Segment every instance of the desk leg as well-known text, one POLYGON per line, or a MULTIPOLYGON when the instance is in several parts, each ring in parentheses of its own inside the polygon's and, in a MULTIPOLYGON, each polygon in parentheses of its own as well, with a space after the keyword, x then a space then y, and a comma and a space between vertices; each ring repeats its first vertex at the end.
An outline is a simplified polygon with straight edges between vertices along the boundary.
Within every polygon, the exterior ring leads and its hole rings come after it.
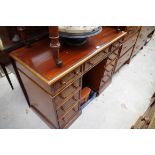
POLYGON ((17 67, 13 59, 12 63, 14 70, 16 74, 18 80, 23 92, 29 107, 30 107, 30 102, 28 96, 28 95, 25 88, 21 78, 17 69, 17 67))
POLYGON ((2 68, 5 75, 13 91, 13 89, 14 89, 11 81, 7 71, 5 67, 5 65, 1 64, 1 68, 2 68))

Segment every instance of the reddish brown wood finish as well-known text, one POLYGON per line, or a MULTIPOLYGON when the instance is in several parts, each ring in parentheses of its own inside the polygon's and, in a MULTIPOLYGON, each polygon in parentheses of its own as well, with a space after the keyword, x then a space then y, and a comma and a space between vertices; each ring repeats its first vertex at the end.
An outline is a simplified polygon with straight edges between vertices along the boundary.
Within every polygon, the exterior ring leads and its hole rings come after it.
MULTIPOLYGON (((98 91, 104 88, 106 84, 102 85, 100 80, 102 79, 105 80, 104 76, 105 68, 105 62, 108 62, 106 69, 112 73, 115 65, 113 63, 113 55, 111 54, 115 53, 120 46, 121 43, 119 41, 127 34, 124 32, 119 32, 113 28, 109 28, 105 27, 102 32, 98 35, 94 37, 90 38, 86 44, 80 47, 62 46, 60 50, 60 56, 64 62, 63 67, 59 68, 56 66, 53 57, 50 47, 48 46, 50 41, 46 39, 33 44, 30 48, 24 48, 24 47, 13 52, 11 55, 16 61, 16 64, 19 71, 30 101, 30 104, 45 120, 55 128, 67 128, 81 113, 79 105, 81 101, 81 97, 80 93, 82 88, 82 76, 87 74, 87 77, 90 73, 88 72, 96 69, 97 73, 101 73, 98 77, 99 86, 96 82, 94 85, 97 85, 98 91), (114 65, 111 70, 112 63, 114 65), (111 63, 108 61, 112 61, 111 63)), ((92 75, 92 80, 96 80, 96 76, 92 75)), ((90 85, 92 84, 90 81, 90 85)))
POLYGON ((80 105, 81 105, 88 100, 91 90, 89 87, 84 87, 81 92, 81 101, 80 105))
POLYGON ((31 106, 35 109, 40 112, 40 113, 49 123, 50 124, 55 128, 59 128, 56 115, 55 110, 54 103, 53 105, 52 98, 50 96, 30 79, 23 72, 19 71, 21 77, 23 82, 25 85, 25 89, 27 90, 29 97, 30 102, 30 106, 31 106))
POLYGON ((11 53, 11 56, 16 60, 21 62, 18 63, 21 63, 27 68, 32 70, 37 73, 48 83, 53 79, 59 76, 65 72, 70 72, 72 67, 73 67, 79 64, 81 60, 88 57, 89 55, 94 56, 97 52, 97 48, 95 47, 104 47, 109 46, 114 42, 117 37, 123 36, 127 33, 123 32, 119 32, 118 34, 116 29, 111 28, 105 27, 107 28, 103 28, 102 32, 99 34, 93 37, 89 38, 88 42, 83 46, 77 47, 65 46, 61 47, 60 52, 60 56, 63 62, 63 67, 59 68, 55 65, 50 47, 49 46, 49 40, 47 39, 42 40, 37 42, 37 43, 32 44, 32 47, 28 49, 24 47, 16 50, 15 51, 11 53))

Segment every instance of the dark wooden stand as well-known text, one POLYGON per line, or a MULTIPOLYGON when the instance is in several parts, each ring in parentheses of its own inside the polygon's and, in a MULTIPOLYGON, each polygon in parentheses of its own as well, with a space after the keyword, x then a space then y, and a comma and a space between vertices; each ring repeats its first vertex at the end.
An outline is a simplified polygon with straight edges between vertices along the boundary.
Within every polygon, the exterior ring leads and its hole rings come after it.
POLYGON ((61 61, 59 51, 60 47, 59 36, 59 31, 58 26, 50 26, 49 29, 49 35, 50 41, 51 39, 50 45, 52 52, 55 63, 58 67, 62 67, 62 59, 61 61))
POLYGON ((13 91, 14 88, 11 81, 7 71, 5 67, 5 65, 1 64, 0 63, 2 70, 3 68, 3 71, 12 89, 13 91))

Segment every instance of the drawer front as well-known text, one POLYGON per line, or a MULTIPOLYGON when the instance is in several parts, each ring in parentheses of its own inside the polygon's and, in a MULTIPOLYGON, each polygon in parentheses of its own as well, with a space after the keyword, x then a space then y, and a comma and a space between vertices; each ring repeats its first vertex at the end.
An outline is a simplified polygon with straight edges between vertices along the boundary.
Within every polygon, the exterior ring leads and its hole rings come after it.
POLYGON ((107 81, 111 79, 111 76, 105 75, 104 76, 101 81, 101 86, 107 82, 107 81))
POLYGON ((54 96, 53 101, 58 107, 59 104, 63 104, 66 100, 68 100, 69 97, 73 95, 74 95, 74 93, 80 90, 81 86, 81 80, 78 80, 76 81, 72 84, 69 86, 59 94, 55 97, 54 96))
POLYGON ((134 35, 126 41, 123 43, 122 49, 120 55, 121 56, 128 50, 133 46, 134 46, 134 45, 136 42, 137 36, 138 38, 138 33, 137 33, 134 35))
POLYGON ((113 76, 109 77, 111 76, 104 76, 101 81, 100 85, 99 92, 101 92, 111 83, 112 77, 113 76))
POLYGON ((115 66, 115 62, 117 61, 113 61, 112 63, 106 66, 105 67, 105 71, 110 72, 112 72, 115 66))
POLYGON ((89 60, 84 64, 84 71, 86 72, 87 71, 100 62, 104 59, 105 52, 103 51, 101 51, 101 52, 97 54, 89 60))
POLYGON ((127 26, 127 31, 126 29, 127 33, 127 37, 126 35, 125 40, 128 40, 131 36, 132 38, 132 34, 133 35, 140 30, 140 26, 127 26))
POLYGON ((123 39, 119 40, 115 42, 111 45, 111 51, 117 50, 119 47, 120 49, 120 47, 122 44, 123 40, 121 40, 123 39))
POLYGON ((105 70, 104 72, 104 76, 106 76, 111 77, 113 72, 113 70, 109 71, 105 70))
POLYGON ((79 93, 76 94, 68 100, 65 104, 60 107, 57 111, 58 118, 60 118, 64 115, 71 109, 72 109, 72 108, 76 103, 77 105, 77 101, 78 102, 80 98, 79 97, 79 93))
POLYGON ((53 96, 60 92, 62 90, 66 87, 72 82, 82 75, 82 67, 81 66, 75 69, 75 70, 69 73, 61 79, 51 86, 52 87, 51 90, 53 96))
POLYGON ((110 63, 111 64, 106 65, 104 69, 105 69, 104 72, 103 77, 101 81, 100 86, 101 87, 106 84, 106 83, 112 79, 112 75, 113 75, 116 63, 117 59, 115 59, 115 60, 110 63))
POLYGON ((69 110, 71 111, 69 111, 64 115, 60 118, 59 119, 59 124, 62 129, 71 119, 72 121, 72 118, 76 115, 79 110, 79 104, 77 101, 77 105, 76 103, 74 107, 71 107, 73 108, 69 110))
POLYGON ((105 69, 104 74, 107 72, 108 72, 112 73, 114 70, 116 64, 117 58, 118 60, 119 49, 117 50, 110 55, 107 59, 107 61, 104 68, 105 69))
POLYGON ((107 59, 106 65, 113 63, 115 59, 116 61, 117 57, 118 59, 119 49, 118 49, 114 51, 107 59))
POLYGON ((68 108, 80 99, 80 91, 76 92, 75 95, 74 93, 72 97, 65 102, 61 103, 63 104, 57 103, 55 103, 57 111, 59 114, 58 115, 62 112, 66 111, 68 108))
POLYGON ((115 71, 116 71, 122 66, 123 66, 124 63, 128 60, 129 60, 129 59, 131 55, 131 51, 132 53, 133 48, 130 49, 118 60, 115 71))
POLYGON ((102 85, 110 79, 111 79, 113 74, 116 61, 113 61, 113 63, 105 67, 105 69, 102 80, 101 81, 101 85, 102 85))

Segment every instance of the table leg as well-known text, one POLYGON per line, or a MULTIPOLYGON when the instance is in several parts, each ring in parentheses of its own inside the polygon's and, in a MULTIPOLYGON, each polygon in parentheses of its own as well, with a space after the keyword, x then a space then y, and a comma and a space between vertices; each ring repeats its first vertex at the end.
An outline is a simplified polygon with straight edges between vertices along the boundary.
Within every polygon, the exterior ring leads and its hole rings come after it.
POLYGON ((11 81, 7 71, 5 67, 5 65, 1 64, 1 67, 10 85, 12 89, 14 89, 11 81))

